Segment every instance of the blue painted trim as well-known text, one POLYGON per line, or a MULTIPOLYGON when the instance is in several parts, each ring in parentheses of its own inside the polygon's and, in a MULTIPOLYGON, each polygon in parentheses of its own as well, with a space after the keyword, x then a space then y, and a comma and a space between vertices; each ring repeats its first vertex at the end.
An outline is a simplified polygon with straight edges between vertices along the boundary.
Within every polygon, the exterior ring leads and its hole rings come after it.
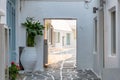
POLYGON ((16 61, 16 33, 15 22, 16 24, 15 20, 16 16, 15 18, 16 14, 16 0, 7 0, 7 24, 10 29, 9 32, 9 52, 10 58, 10 62, 13 61, 17 62, 16 61))

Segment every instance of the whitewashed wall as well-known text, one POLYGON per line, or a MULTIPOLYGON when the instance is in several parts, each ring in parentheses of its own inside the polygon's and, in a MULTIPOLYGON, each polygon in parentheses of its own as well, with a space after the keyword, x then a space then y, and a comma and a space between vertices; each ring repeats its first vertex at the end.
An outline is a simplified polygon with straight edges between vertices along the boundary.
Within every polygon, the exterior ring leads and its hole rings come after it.
POLYGON ((0 78, 1 80, 5 80, 5 51, 6 53, 5 48, 5 32, 4 25, 0 24, 0 68, 1 66, 0 71, 0 78))
POLYGON ((106 0, 105 9, 105 67, 108 68, 118 68, 120 66, 120 62, 119 59, 120 61, 119 57, 120 59, 119 53, 120 55, 120 49, 118 48, 120 48, 119 44, 120 46, 120 42, 119 39, 120 41, 119 31, 120 33, 119 29, 120 31, 119 24, 120 26, 119 22, 120 24, 119 19, 119 14, 120 16, 119 12, 120 13, 118 4, 118 0, 106 0), (111 24, 110 20, 111 18, 110 13, 110 9, 115 6, 116 8, 116 55, 114 56, 111 55, 112 51, 111 53, 111 27, 110 29, 111 24))
POLYGON ((6 0, 0 0, 0 8, 5 14, 5 16, 1 17, 1 23, 6 24, 7 20, 6 22, 6 0))
POLYGON ((6 54, 9 53, 5 50, 7 50, 6 47, 7 49, 6 44, 8 44, 4 41, 6 41, 5 38, 6 38, 5 34, 5 30, 4 26, 6 26, 3 24, 6 24, 6 0, 0 0, 0 10, 3 12, 5 16, 1 16, 0 14, 0 21, 1 19, 0 24, 0 80, 5 80, 5 69, 7 65, 5 61, 6 61, 6 54))
MULTIPOLYGON (((93 29, 92 20, 93 15, 92 12, 92 7, 89 7, 89 9, 85 9, 84 4, 84 2, 48 2, 32 1, 22 1, 21 7, 21 11, 19 15, 20 19, 18 22, 19 22, 19 24, 17 27, 17 30, 20 30, 17 33, 18 38, 17 41, 17 47, 21 46, 25 46, 25 29, 19 25, 22 24, 20 23, 24 22, 26 17, 29 16, 34 17, 42 22, 42 24, 44 23, 43 20, 45 18, 77 18, 77 48, 77 68, 80 69, 92 68, 93 66, 93 60, 92 49, 93 45, 92 36, 93 29)), ((41 48, 41 52, 42 52, 40 57, 42 62, 43 60, 43 48, 41 48)))
MULTIPOLYGON (((93 70, 96 74, 100 75, 101 70, 100 69, 100 62, 101 64, 100 57, 101 52, 100 54, 99 52, 99 43, 100 45, 99 40, 99 10, 97 10, 96 13, 95 12, 92 19, 93 23, 93 70), (96 25, 97 29, 97 53, 95 50, 95 25, 94 21, 95 17, 97 20, 97 27, 96 25)), ((94 7, 99 8, 99 0, 93 0, 92 3, 93 8, 94 7)))
POLYGON ((119 33, 120 35, 120 30, 119 25, 120 27, 120 21, 119 23, 120 19, 120 9, 119 11, 120 7, 120 2, 119 4, 118 0, 106 0, 105 9, 104 7, 104 12, 105 16, 104 14, 105 19, 104 23, 105 23, 104 25, 105 29, 104 27, 105 33, 105 68, 103 70, 103 80, 120 80, 119 73, 120 75, 120 48, 119 50, 120 46, 120 38, 119 33), (116 55, 114 56, 111 55, 112 51, 111 53, 111 27, 110 29, 111 24, 110 19, 111 19, 110 14, 110 10, 112 7, 116 7, 116 55))
MULTIPOLYGON (((120 7, 117 0, 106 0, 106 3, 104 4, 104 56, 103 53, 101 51, 101 47, 103 46, 99 46, 102 44, 100 40, 103 37, 99 34, 101 34, 102 27, 103 25, 100 23, 103 22, 99 19, 102 17, 100 10, 100 7, 99 10, 95 16, 97 16, 98 23, 97 26, 98 33, 97 36, 98 41, 97 43, 98 45, 97 44, 98 49, 97 53, 93 51, 94 55, 94 59, 93 70, 102 77, 103 80, 118 80, 120 79, 117 74, 120 73, 120 55, 119 51, 120 53, 119 46, 120 48, 119 43, 120 37, 118 36, 119 34, 119 29, 120 31, 119 27, 120 23, 119 25, 119 19, 120 11, 117 9, 120 8, 120 7), (110 17, 110 11, 109 11, 112 7, 116 6, 116 38, 117 36, 116 43, 117 41, 116 52, 117 50, 116 56, 111 56, 111 33, 110 24, 111 26, 110 17), (104 68, 103 66, 104 63, 104 68)), ((96 2, 94 5, 94 6, 99 7, 98 5, 100 5, 96 2)))

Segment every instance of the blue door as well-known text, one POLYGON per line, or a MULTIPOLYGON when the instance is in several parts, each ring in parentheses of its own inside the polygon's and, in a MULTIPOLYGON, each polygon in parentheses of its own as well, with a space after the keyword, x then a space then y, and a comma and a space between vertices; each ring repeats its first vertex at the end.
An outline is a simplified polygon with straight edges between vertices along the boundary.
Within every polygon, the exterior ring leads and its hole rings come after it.
POLYGON ((16 0, 7 0, 7 24, 9 28, 9 53, 10 61, 9 59, 10 63, 12 61, 16 61, 16 38, 15 25, 15 6, 16 0))

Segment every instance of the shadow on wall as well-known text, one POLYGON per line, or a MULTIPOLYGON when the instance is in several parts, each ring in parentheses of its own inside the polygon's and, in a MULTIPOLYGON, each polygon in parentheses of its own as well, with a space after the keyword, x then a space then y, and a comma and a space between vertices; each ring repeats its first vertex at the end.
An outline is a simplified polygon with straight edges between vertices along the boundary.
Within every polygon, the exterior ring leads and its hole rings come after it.
POLYGON ((25 47, 20 46, 22 47, 19 47, 19 65, 21 70, 25 70, 24 69, 21 63, 20 59, 22 52, 24 48, 25 47))

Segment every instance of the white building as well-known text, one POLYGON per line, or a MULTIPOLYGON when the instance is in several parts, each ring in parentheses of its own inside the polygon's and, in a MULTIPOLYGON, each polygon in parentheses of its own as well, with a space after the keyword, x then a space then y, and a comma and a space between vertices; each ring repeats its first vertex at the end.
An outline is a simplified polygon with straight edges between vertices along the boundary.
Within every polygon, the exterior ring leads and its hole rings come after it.
POLYGON ((120 44, 119 38, 120 40, 119 33, 120 32, 119 25, 120 25, 119 20, 120 13, 119 8, 120 8, 120 4, 118 0, 105 0, 104 9, 104 33, 103 31, 104 35, 104 39, 103 37, 104 41, 104 65, 103 74, 103 78, 106 80, 111 80, 115 79, 118 80, 120 79, 119 75, 120 71, 120 52, 119 48, 120 44))
POLYGON ((103 80, 119 80, 120 78, 119 76, 120 72, 120 61, 119 44, 119 15, 120 17, 119 9, 120 5, 118 0, 100 0, 97 2, 95 2, 100 4, 98 5, 94 5, 95 8, 96 6, 96 12, 93 19, 94 19, 94 26, 93 30, 94 34, 93 40, 94 42, 93 55, 94 53, 94 58, 93 62, 94 60, 93 68, 96 73, 101 76, 103 80))
POLYGON ((77 33, 74 31, 76 31, 75 27, 76 28, 75 24, 77 23, 75 23, 71 25, 67 22, 71 20, 51 20, 51 27, 53 28, 49 28, 47 33, 48 35, 48 41, 49 43, 50 41, 49 46, 51 46, 59 48, 74 48, 75 46, 76 41, 75 34, 73 33, 77 33))
POLYGON ((9 34, 8 33, 9 31, 7 26, 6 25, 6 20, 5 22, 6 15, 5 6, 1 3, 5 3, 5 1, 0 1, 0 68, 1 66, 0 71, 0 78, 1 80, 5 80, 5 70, 7 70, 8 62, 8 45, 9 47, 8 42, 9 38, 8 40, 9 37, 8 36, 9 34))
MULTIPOLYGON (((20 46, 26 46, 26 39, 25 30, 21 25, 22 22, 24 22, 27 16, 33 16, 37 19, 39 19, 42 23, 43 25, 45 17, 46 18, 72 18, 77 20, 76 30, 77 34, 77 53, 77 68, 80 69, 92 68, 93 67, 93 63, 92 46, 91 48, 92 44, 92 22, 90 21, 94 20, 92 18, 93 14, 91 10, 92 10, 92 7, 88 8, 90 9, 85 9, 84 4, 84 2, 80 2, 74 1, 73 2, 69 1, 62 1, 64 2, 59 1, 55 2, 57 1, 32 1, 26 0, 28 1, 22 1, 21 4, 21 8, 17 8, 22 10, 21 11, 19 14, 20 16, 20 21, 18 21, 19 23, 17 27, 17 40, 18 38, 16 45, 17 43, 17 49, 20 46), (87 21, 88 21, 86 25, 86 23, 83 23, 87 21), (49 8, 48 6, 49 4, 49 8), (82 13, 83 12, 85 13, 82 13)), ((43 61, 43 47, 41 47, 40 51, 42 51, 41 55, 40 57, 42 63, 43 61)), ((43 65, 41 62, 41 66, 43 67, 43 65)), ((43 69, 42 67, 41 69, 43 69)))
MULTIPOLYGON (((120 53, 119 46, 120 48, 120 43, 119 38, 120 40, 119 34, 120 30, 119 29, 120 24, 119 22, 120 10, 119 12, 120 5, 120 1, 118 0, 104 0, 106 2, 102 2, 103 0, 93 0, 88 4, 89 8, 87 10, 86 7, 88 6, 84 5, 84 2, 78 0, 70 1, 66 0, 62 1, 54 0, 46 0, 42 1, 36 0, 0 0, 0 8, 5 14, 1 19, 1 23, 4 24, 8 25, 9 29, 9 54, 10 62, 12 61, 16 61, 16 63, 19 63, 19 48, 21 47, 25 47, 26 45, 26 34, 25 30, 21 25, 21 23, 25 21, 26 17, 30 16, 35 18, 39 20, 44 24, 44 19, 47 18, 73 18, 77 19, 77 47, 77 69, 92 69, 104 80, 120 80, 120 75, 119 77, 120 71, 120 53), (96 12, 94 15, 93 12, 93 7, 96 7, 96 12), (101 5, 100 6, 100 1, 101 1, 101 5)), ((0 58, 0 68, 0 76, 3 76, 1 80, 5 80, 4 77, 4 66, 2 65, 6 63, 4 58, 0 58)), ((41 63, 40 70, 44 70, 43 65, 44 55, 43 46, 39 47, 41 53, 40 58, 41 63)), ((3 48, 5 48, 2 44, 4 40, 0 38, 0 49, 0 56, 2 56, 2 52, 5 53, 6 49, 4 52, 3 48)), ((41 45, 43 45, 43 41, 41 45)), ((1 30, 0 33, 2 32, 1 30)))

